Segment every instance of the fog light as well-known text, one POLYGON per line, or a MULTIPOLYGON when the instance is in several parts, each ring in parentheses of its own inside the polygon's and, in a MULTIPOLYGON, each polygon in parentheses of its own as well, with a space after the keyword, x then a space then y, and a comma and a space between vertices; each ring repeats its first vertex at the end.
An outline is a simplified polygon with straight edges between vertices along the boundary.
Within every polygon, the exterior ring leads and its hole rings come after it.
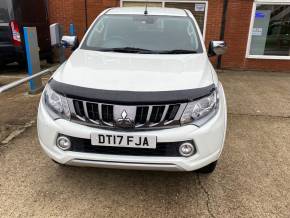
POLYGON ((181 144, 179 148, 179 152, 182 156, 187 157, 192 156, 194 154, 195 150, 194 146, 190 143, 184 143, 182 144, 181 144))
POLYGON ((64 136, 61 136, 57 138, 57 140, 56 144, 60 149, 66 151, 64 150, 69 150, 71 147, 71 141, 69 140, 70 139, 64 136))

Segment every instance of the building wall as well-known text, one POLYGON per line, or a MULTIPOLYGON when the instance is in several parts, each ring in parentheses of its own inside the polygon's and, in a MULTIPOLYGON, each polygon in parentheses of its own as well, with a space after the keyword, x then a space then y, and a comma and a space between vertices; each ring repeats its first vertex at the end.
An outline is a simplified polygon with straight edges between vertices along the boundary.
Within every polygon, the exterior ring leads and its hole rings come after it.
MULTIPOLYGON (((208 2, 208 12, 206 28, 206 32, 205 43, 208 48, 208 46, 211 40, 219 40, 220 38, 221 28, 223 9, 223 0, 211 0, 209 1, 208 2)), ((210 59, 213 65, 215 66, 217 62, 217 58, 215 57, 210 58, 210 59)))
POLYGON ((61 23, 65 28, 66 26, 67 30, 65 32, 67 33, 68 27, 72 17, 74 10, 75 10, 74 5, 74 0, 65 0, 67 1, 59 0, 49 0, 48 2, 48 6, 49 20, 51 24, 54 23, 61 23))
MULTIPOLYGON (((85 0, 48 0, 48 11, 49 15, 50 23, 55 23, 57 22, 63 25, 66 35, 69 31, 69 24, 74 23, 77 34, 80 39, 82 38, 86 30, 85 6, 85 0)), ((117 7, 121 4, 119 0, 87 0, 87 10, 88 28, 97 16, 99 14, 105 9, 111 7, 117 7)))
POLYGON ((206 42, 205 42, 207 46, 211 40, 219 40, 220 38, 220 33, 222 20, 223 6, 223 0, 209 0, 208 5, 208 12, 206 30, 206 42))
POLYGON ((222 67, 228 69, 256 70, 277 71, 290 71, 290 60, 276 60, 254 59, 249 59, 245 58, 246 54, 246 50, 252 10, 253 0, 229 0, 228 10, 226 20, 225 40, 227 43, 229 48, 227 54, 224 55, 222 59, 222 67))
MULTIPOLYGON (((272 71, 276 70, 281 71, 290 71, 290 60, 272 60, 250 59, 245 58, 252 8, 253 4, 253 0, 229 0, 228 10, 226 19, 225 40, 227 43, 229 48, 227 54, 222 57, 222 68, 227 69, 256 70, 268 70, 272 71)), ((68 33, 69 25, 71 22, 75 24, 77 34, 80 39, 82 38, 86 30, 85 9, 85 0, 48 0, 50 23, 60 22, 65 28, 65 33, 68 33)), ((206 30, 206 45, 208 45, 210 40, 220 40, 220 35, 223 7, 224 0, 208 0, 208 12, 206 30)), ((120 5, 120 0, 87 0, 88 27, 93 22, 97 15, 107 8, 112 7, 116 7, 120 5)), ((216 62, 216 58, 210 58, 214 66, 216 62)))
MULTIPOLYGON (((120 5, 120 1, 118 0, 97 0, 99 1, 93 0, 87 0, 88 4, 88 25, 90 25, 101 12, 106 9, 112 7, 119 7, 120 5)), ((75 0, 77 1, 79 0, 75 0)))

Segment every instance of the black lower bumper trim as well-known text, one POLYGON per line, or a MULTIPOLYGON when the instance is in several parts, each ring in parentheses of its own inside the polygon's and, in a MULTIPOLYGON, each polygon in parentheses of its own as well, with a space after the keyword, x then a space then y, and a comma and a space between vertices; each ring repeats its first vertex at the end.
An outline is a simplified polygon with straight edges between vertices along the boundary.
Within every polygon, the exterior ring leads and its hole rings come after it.
POLYGON ((151 156, 174 157, 181 157, 181 156, 179 152, 179 147, 182 143, 187 142, 194 143, 191 141, 174 142, 162 143, 157 143, 157 145, 156 149, 131 148, 121 147, 98 146, 95 146, 91 144, 91 140, 89 139, 85 139, 67 136, 66 137, 70 138, 72 146, 70 151, 77 152, 90 153, 101 154, 116 155, 139 156, 151 156))

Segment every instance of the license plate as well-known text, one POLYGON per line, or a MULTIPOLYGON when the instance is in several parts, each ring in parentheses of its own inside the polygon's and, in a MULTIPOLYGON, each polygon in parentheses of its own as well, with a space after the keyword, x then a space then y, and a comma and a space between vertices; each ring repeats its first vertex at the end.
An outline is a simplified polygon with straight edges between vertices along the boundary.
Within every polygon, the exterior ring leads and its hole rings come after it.
POLYGON ((91 135, 91 144, 97 146, 101 146, 122 147, 141 148, 156 149, 156 140, 157 142, 156 136, 137 136, 121 134, 104 134, 94 133, 92 134, 91 135))

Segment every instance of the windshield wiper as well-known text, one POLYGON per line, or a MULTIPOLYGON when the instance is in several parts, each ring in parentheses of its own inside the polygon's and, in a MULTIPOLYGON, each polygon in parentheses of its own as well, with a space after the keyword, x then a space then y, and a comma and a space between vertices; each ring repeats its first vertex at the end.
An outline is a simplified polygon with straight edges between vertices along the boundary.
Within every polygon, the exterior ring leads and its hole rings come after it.
POLYGON ((174 50, 168 50, 158 52, 161 54, 194 54, 198 52, 194 50, 177 49, 176 49, 174 50))
POLYGON ((108 52, 115 52, 128 53, 132 53, 149 54, 193 54, 198 52, 194 50, 177 49, 173 50, 164 50, 158 51, 146 49, 133 47, 117 47, 115 48, 104 48, 98 49, 99 51, 108 52))
POLYGON ((131 47, 119 47, 115 48, 104 48, 100 49, 100 51, 109 52, 113 52, 130 53, 140 53, 149 54, 156 53, 156 52, 152 50, 139 48, 131 47))

